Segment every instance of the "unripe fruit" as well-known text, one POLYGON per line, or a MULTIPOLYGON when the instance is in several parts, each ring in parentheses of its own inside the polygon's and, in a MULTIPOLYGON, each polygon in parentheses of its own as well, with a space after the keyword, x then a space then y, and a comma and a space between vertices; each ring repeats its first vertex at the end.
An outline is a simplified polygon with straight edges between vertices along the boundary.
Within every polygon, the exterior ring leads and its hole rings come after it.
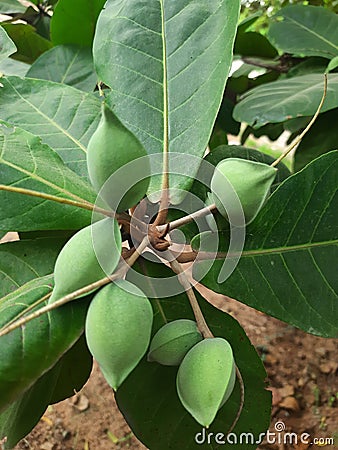
POLYGON ((89 350, 98 363, 104 376, 111 387, 116 391, 130 373, 137 365, 145 354, 149 344, 153 318, 153 312, 150 302, 139 288, 126 280, 119 280, 102 288, 94 297, 89 307, 86 319, 85 332, 89 350))
POLYGON ((263 205, 267 197, 273 182, 277 173, 277 169, 263 163, 237 158, 229 158, 222 161, 217 165, 211 181, 211 189, 213 194, 213 198, 219 212, 225 217, 235 218, 236 221, 240 218, 243 210, 246 224, 250 223, 255 217, 263 205), (239 199, 240 203, 235 201, 232 192, 230 192, 227 181, 230 182, 239 199))
POLYGON ((206 427, 212 423, 218 411, 224 403, 229 398, 234 386, 234 376, 235 364, 232 350, 230 345, 224 338, 207 338, 195 345, 185 356, 179 368, 177 375, 177 391, 180 399, 184 407, 194 418, 197 422, 206 427))
POLYGON ((202 337, 197 327, 196 322, 186 319, 180 319, 168 323, 159 329, 152 339, 148 355, 148 361, 155 361, 163 365, 175 366, 180 364, 187 352, 196 344, 202 340, 202 337))
POLYGON ((49 301, 50 303, 74 291, 84 287, 105 277, 114 271, 119 261, 121 252, 121 236, 118 224, 116 220, 111 218, 106 218, 82 229, 75 234, 64 246, 58 256, 55 264, 54 273, 55 286, 51 297, 49 301))
POLYGON ((98 193, 103 186, 105 186, 100 195, 114 210, 121 211, 128 209, 136 204, 143 198, 147 191, 149 183, 150 165, 147 153, 136 137, 126 128, 122 124, 107 106, 104 102, 102 105, 102 116, 98 127, 90 139, 87 150, 87 165, 90 179, 93 186, 98 193), (138 158, 142 158, 130 168, 119 172, 117 176, 104 185, 111 175, 132 161, 138 158), (136 171, 139 181, 135 183, 135 171, 136 171))

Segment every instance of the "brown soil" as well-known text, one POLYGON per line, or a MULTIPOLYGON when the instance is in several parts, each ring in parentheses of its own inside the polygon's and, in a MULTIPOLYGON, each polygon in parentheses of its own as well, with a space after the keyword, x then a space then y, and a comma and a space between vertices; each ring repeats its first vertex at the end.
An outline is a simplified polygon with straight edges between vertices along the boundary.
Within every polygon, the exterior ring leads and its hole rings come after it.
MULTIPOLYGON (((212 303, 232 314, 241 324, 260 353, 267 369, 270 388, 273 393, 273 407, 270 431, 275 431, 274 424, 279 420, 286 424, 286 431, 294 432, 300 435, 306 431, 312 437, 335 438, 336 444, 338 439, 338 392, 337 373, 338 365, 337 358, 338 342, 331 339, 325 339, 312 336, 269 317, 235 301, 209 293, 208 296, 212 303)), ((128 448, 136 450, 146 449, 132 434, 115 404, 113 394, 100 373, 99 369, 95 365, 91 378, 80 393, 70 399, 50 407, 32 433, 16 446, 16 450, 30 449, 35 450, 103 450, 128 448)), ((305 450, 310 447, 314 449, 320 446, 271 444, 266 443, 259 446, 260 450, 305 450)), ((334 445, 325 445, 330 450, 334 445)))

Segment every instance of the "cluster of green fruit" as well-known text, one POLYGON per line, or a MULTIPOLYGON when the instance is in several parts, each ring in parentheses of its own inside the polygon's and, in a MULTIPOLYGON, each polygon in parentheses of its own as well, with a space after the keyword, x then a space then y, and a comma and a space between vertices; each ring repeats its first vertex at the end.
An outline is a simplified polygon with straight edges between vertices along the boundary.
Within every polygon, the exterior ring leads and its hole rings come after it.
POLYGON ((213 421, 218 411, 229 398, 234 388, 236 377, 236 367, 231 346, 224 338, 203 338, 199 331, 195 322, 187 319, 180 319, 168 323, 158 330, 151 342, 147 361, 155 361, 164 365, 179 366, 176 382, 177 392, 182 404, 198 423, 208 428, 213 421))
MULTIPOLYGON (((151 303, 139 288, 126 280, 120 279, 103 287, 94 295, 88 310, 85 327, 85 333, 89 349, 99 365, 107 381, 115 391, 119 387, 144 356, 150 344, 148 359, 164 365, 178 365, 177 380, 177 393, 184 407, 200 424, 207 427, 212 423, 218 411, 230 396, 235 384, 236 366, 230 344, 223 338, 202 338, 195 322, 183 319, 166 324, 151 338, 153 315, 151 303)), ((120 123, 103 102, 101 120, 88 145, 87 163, 90 179, 97 192, 107 204, 117 206, 116 211, 125 210, 135 205, 146 194, 149 182, 150 166, 144 149, 137 139, 120 123), (130 162, 140 158, 143 179, 121 192, 116 184, 106 183, 110 176, 130 162)), ((77 232, 64 246, 57 259, 54 272, 55 286, 49 302, 54 302, 62 297, 97 281, 114 272, 120 260, 122 244, 119 226, 115 218, 105 218, 77 232)), ((229 157, 217 166, 211 183, 212 199, 221 214, 230 218, 244 213, 246 224, 254 219, 266 198, 277 170, 264 164, 229 157), (234 201, 225 188, 230 181, 237 196, 234 201)))

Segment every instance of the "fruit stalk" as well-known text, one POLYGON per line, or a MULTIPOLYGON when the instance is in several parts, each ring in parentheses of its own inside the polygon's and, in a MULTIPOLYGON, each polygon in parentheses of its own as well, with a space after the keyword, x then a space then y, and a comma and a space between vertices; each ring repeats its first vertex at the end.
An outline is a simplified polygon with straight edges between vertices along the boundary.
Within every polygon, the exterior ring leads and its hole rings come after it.
POLYGON ((167 232, 180 227, 191 222, 195 220, 203 217, 212 213, 213 210, 216 209, 216 205, 212 203, 212 205, 207 206, 193 213, 176 220, 173 221, 168 224, 158 226, 157 229, 161 232, 167 230, 167 232))
POLYGON ((183 287, 186 292, 196 320, 197 326, 199 330, 204 338, 212 338, 214 337, 206 322, 197 300, 197 299, 190 283, 184 272, 182 267, 177 260, 173 259, 170 263, 171 268, 178 276, 179 281, 183 287))

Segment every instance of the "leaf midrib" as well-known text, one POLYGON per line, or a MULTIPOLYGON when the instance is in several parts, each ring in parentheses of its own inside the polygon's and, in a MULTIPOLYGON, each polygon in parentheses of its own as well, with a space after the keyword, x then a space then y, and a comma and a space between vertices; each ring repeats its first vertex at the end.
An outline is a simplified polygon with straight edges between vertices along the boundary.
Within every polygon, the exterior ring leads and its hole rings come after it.
POLYGON ((169 94, 168 89, 168 78, 167 55, 167 49, 166 42, 164 8, 164 0, 160 0, 161 12, 162 31, 163 63, 163 101, 164 99, 163 108, 163 118, 164 122, 163 141, 163 172, 162 189, 169 188, 168 184, 169 182, 168 178, 169 162, 169 154, 168 156, 169 148, 169 111, 168 98, 169 94))
MULTIPOLYGON (((335 239, 331 241, 314 242, 310 243, 293 245, 282 247, 277 247, 265 249, 246 250, 241 253, 241 258, 246 257, 252 257, 273 254, 277 254, 302 250, 307 250, 318 247, 322 247, 334 245, 338 245, 338 239, 335 239)), ((216 259, 223 259, 226 257, 238 257, 238 254, 230 255, 226 252, 219 252, 216 259)))

